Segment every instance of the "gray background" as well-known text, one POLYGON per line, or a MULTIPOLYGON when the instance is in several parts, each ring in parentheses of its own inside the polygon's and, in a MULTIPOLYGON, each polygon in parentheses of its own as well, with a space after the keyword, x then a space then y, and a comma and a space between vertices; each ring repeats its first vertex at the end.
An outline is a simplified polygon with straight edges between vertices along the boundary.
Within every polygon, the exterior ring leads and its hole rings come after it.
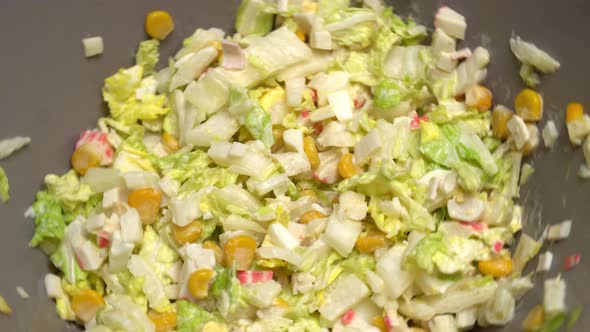
MULTIPOLYGON (((78 134, 84 129, 94 127, 97 119, 104 112, 100 92, 103 79, 120 68, 131 65, 137 43, 144 39, 143 21, 146 13, 157 8, 171 11, 177 30, 160 46, 164 59, 180 46, 182 38, 188 36, 198 27, 220 27, 230 30, 238 0, 172 0, 164 1, 128 0, 54 0, 50 1, 4 0, 0 6, 1 73, 0 82, 0 138, 21 135, 32 136, 33 142, 31 146, 2 162, 10 178, 12 199, 8 204, 0 205, 0 291, 16 312, 10 317, 0 316, 0 331, 74 331, 58 320, 53 304, 45 295, 41 280, 49 268, 49 262, 41 251, 29 249, 28 243, 33 231, 33 221, 23 219, 23 213, 32 202, 45 174, 54 172, 62 175, 69 167, 69 158, 78 134), (101 34, 105 43, 105 53, 96 58, 84 59, 81 38, 101 34), (14 288, 20 285, 32 295, 29 300, 20 300, 14 288)), ((590 257, 590 239, 583 239, 590 229, 586 217, 590 214, 589 185, 577 179, 576 172, 583 159, 581 150, 574 150, 568 142, 563 123, 563 111, 568 101, 576 100, 590 105, 590 99, 586 96, 590 54, 586 41, 590 28, 588 17, 590 3, 583 0, 554 1, 548 0, 506 0, 416 1, 412 4, 406 0, 395 2, 398 13, 415 17, 424 24, 431 25, 435 9, 443 3, 451 5, 466 16, 469 24, 466 45, 472 47, 482 43, 493 53, 488 82, 495 94, 495 102, 509 105, 521 86, 517 72, 518 66, 509 51, 508 40, 513 32, 533 41, 562 61, 562 68, 557 74, 544 78, 541 89, 545 99, 545 120, 552 118, 560 124, 561 137, 557 148, 551 152, 542 149, 531 159, 537 171, 523 191, 524 200, 529 207, 527 228, 533 234, 539 223, 555 223, 567 218, 575 220, 571 240, 553 246, 556 257, 550 277, 560 272, 565 255, 581 252, 583 261, 574 271, 562 273, 568 284, 568 302, 572 307, 578 303, 590 308, 590 269, 584 259, 590 257)), ((543 300, 540 287, 536 292, 528 294, 519 306, 519 314, 523 315, 533 305, 543 300)), ((584 314, 575 331, 590 331, 590 317, 584 314)), ((504 331, 520 331, 521 316, 504 331)))

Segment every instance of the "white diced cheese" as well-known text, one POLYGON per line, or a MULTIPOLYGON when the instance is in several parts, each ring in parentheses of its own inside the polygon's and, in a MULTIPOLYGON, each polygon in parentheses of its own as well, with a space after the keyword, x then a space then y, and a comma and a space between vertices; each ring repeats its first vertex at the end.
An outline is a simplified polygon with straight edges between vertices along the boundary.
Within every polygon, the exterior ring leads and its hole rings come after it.
POLYGON ((156 173, 147 171, 133 171, 122 174, 124 178, 128 189, 132 190, 144 188, 158 188, 158 183, 160 179, 156 173))
POLYGON ((465 19, 466 18, 448 7, 441 7, 435 16, 434 25, 435 27, 440 29, 450 36, 460 39, 464 39, 467 26, 465 19))
POLYGON ((288 129, 283 132, 283 140, 286 148, 293 152, 297 152, 304 155, 303 142, 303 132, 298 129, 288 129))
POLYGON ((290 249, 290 250, 296 248, 299 244, 298 239, 293 236, 282 224, 274 223, 269 226, 268 233, 269 237, 272 243, 283 248, 290 249))
POLYGON ((324 295, 325 301, 319 309, 320 314, 329 321, 333 321, 349 309, 353 307, 369 296, 370 290, 364 282, 354 275, 350 274, 346 274, 339 277, 324 295))
POLYGON ((520 150, 529 140, 531 136, 526 124, 523 119, 516 115, 515 115, 507 122, 507 127, 516 146, 516 148, 520 150))
POLYGON ((453 315, 440 315, 434 317, 429 323, 429 327, 431 332, 457 332, 458 330, 456 324, 455 319, 453 315))
POLYGON ((158 185, 161 190, 165 194, 169 197, 174 197, 177 195, 180 188, 180 184, 179 182, 175 180, 165 176, 159 180, 158 185))
POLYGON ((573 145, 581 145, 583 141, 586 136, 590 135, 590 115, 584 114, 583 118, 578 120, 573 121, 568 124, 567 125, 569 138, 573 145))
POLYGON ((537 268, 536 269, 537 272, 546 272, 550 270, 552 264, 553 258, 553 254, 549 251, 539 255, 537 268))
POLYGON ((170 209, 172 213, 173 217, 173 223, 181 227, 185 227, 191 223, 196 219, 202 216, 202 212, 200 208, 200 199, 199 195, 195 193, 181 199, 175 198, 170 201, 170 209))
POLYGON ((123 240, 121 233, 118 231, 114 233, 113 238, 109 251, 109 262, 108 266, 111 273, 116 273, 121 272, 126 270, 127 266, 132 254, 134 248, 134 244, 123 240))
POLYGON ((339 197, 339 208, 342 213, 347 217, 354 220, 361 220, 365 218, 368 210, 368 207, 363 194, 349 191, 342 193, 339 197))
POLYGON ((332 50, 333 48, 332 37, 329 31, 312 31, 310 35, 310 46, 315 49, 326 50, 332 50))
POLYGON ((333 213, 329 220, 328 225, 324 234, 323 237, 324 242, 326 243, 341 255, 347 257, 352 250, 362 230, 362 225, 360 222, 339 217, 337 213, 333 213))
POLYGON ((432 42, 431 46, 434 54, 439 54, 443 52, 450 53, 455 52, 456 48, 456 40, 448 35, 442 30, 438 28, 436 28, 432 35, 432 42))
POLYGON ((64 294, 63 290, 61 286, 61 280, 59 276, 49 273, 45 275, 44 282, 48 297, 54 299, 59 298, 64 296, 64 294))
POLYGON ((590 136, 588 136, 585 140, 583 146, 583 151, 587 167, 590 167, 590 136))
POLYGON ((328 95, 328 102, 336 116, 339 121, 344 122, 352 119, 353 115, 352 110, 353 109, 349 92, 345 90, 334 92, 328 95))
POLYGON ((98 36, 94 37, 91 37, 82 39, 84 50, 85 56, 87 57, 91 57, 97 55, 102 54, 104 50, 104 45, 102 37, 98 36))
POLYGON ((548 228, 547 235, 547 239, 551 241, 560 240, 562 240, 568 238, 570 234, 572 225, 572 221, 570 220, 566 220, 556 225, 552 225, 548 228))
POLYGON ((356 139, 352 133, 348 129, 346 125, 337 121, 332 121, 325 125, 317 140, 318 143, 323 147, 341 147, 346 148, 354 146, 356 143, 356 139))
POLYGON ((127 190, 121 187, 117 187, 104 192, 103 197, 103 209, 107 210, 115 207, 119 203, 127 203, 127 190))
POLYGON ((549 120, 542 131, 542 138, 543 136, 544 143, 547 148, 552 148, 557 140, 557 139, 559 135, 557 128, 554 121, 553 120, 549 120))
POLYGON ((546 314, 553 314, 562 312, 566 311, 565 297, 566 295, 566 283, 559 276, 553 279, 549 279, 545 280, 544 285, 544 298, 543 303, 544 309, 546 314))
POLYGON ((86 229, 89 233, 96 234, 101 230, 102 230, 105 225, 107 221, 107 216, 103 213, 99 213, 101 214, 95 214, 90 216, 87 220, 85 225, 86 229))
POLYGON ((141 242, 143 235, 142 223, 138 213, 134 207, 128 210, 121 216, 120 221, 121 234, 123 241, 137 244, 141 242))
POLYGON ((285 81, 285 86, 287 97, 287 105, 293 107, 297 107, 301 106, 306 81, 305 77, 298 77, 296 78, 289 79, 285 81))
POLYGON ((248 147, 244 144, 238 142, 234 142, 231 146, 228 155, 231 158, 241 158, 245 156, 248 152, 248 147))
POLYGON ((293 152, 289 152, 287 153, 281 153, 273 154, 273 156, 281 165, 287 176, 295 176, 300 174, 311 171, 311 167, 309 162, 304 154, 293 152))
POLYGON ((366 135, 355 145, 354 154, 354 159, 357 165, 361 166, 368 162, 371 158, 381 150, 382 144, 381 138, 378 129, 373 129, 366 135))
POLYGON ((462 311, 456 314, 455 321, 457 328, 463 331, 472 329, 475 325, 477 317, 477 308, 471 308, 462 311))

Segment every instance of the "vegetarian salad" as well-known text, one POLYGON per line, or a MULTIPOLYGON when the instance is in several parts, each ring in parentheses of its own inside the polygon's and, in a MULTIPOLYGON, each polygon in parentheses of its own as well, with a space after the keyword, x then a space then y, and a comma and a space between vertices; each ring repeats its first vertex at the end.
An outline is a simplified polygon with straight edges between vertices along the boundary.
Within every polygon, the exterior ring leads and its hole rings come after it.
MULTIPOLYGON (((199 29, 183 41, 182 48, 159 69, 159 42, 175 29, 171 15, 162 10, 146 16, 146 32, 152 39, 140 42, 133 67, 124 68, 105 79, 102 94, 111 114, 98 120, 98 127, 82 132, 71 158, 72 170, 63 175, 48 175, 28 215, 35 219, 36 230, 30 244, 45 251, 58 272, 45 276, 46 293, 55 300, 59 318, 79 323, 92 332, 139 331, 249 331, 418 331, 447 332, 508 323, 513 319, 516 303, 534 284, 526 264, 538 254, 544 242, 568 238, 573 223, 569 220, 548 228, 539 239, 521 233, 523 209, 518 203, 520 185, 534 170, 522 159, 537 149, 542 138, 548 148, 554 144, 559 132, 552 121, 541 132, 537 126, 543 115, 543 100, 538 92, 527 88, 516 96, 514 108, 493 104, 491 91, 483 85, 491 55, 484 47, 457 49, 467 30, 465 17, 445 6, 436 13, 431 39, 425 26, 401 18, 379 0, 367 0, 354 8, 348 0, 244 0, 238 10, 234 36, 216 28, 199 29)), ((544 303, 533 309, 522 326, 526 331, 554 331, 566 322, 565 283, 559 276, 545 281, 544 303)), ((520 74, 531 88, 539 83, 539 74, 557 71, 560 63, 530 43, 513 36, 509 45, 523 65, 520 74)), ((581 145, 590 132, 590 118, 579 103, 567 108, 568 132, 573 143, 581 145)), ((102 38, 83 40, 87 57, 102 53, 102 38)), ((551 251, 540 256, 536 272, 548 271, 552 263, 551 251)), ((583 144, 590 165, 590 140, 583 144)), ((569 315, 571 324, 580 314, 579 309, 569 315)), ((583 166, 580 174, 590 174, 590 168, 583 166)))

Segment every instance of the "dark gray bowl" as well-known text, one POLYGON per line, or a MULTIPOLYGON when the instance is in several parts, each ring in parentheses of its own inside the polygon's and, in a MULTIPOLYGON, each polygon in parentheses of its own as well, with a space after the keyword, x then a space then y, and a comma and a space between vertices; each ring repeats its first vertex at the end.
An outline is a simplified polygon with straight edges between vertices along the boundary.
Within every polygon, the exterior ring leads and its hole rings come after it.
MULTIPOLYGON (((46 297, 42 279, 50 264, 42 252, 27 247, 33 231, 33 222, 24 218, 23 213, 32 202, 45 174, 65 172, 69 167, 69 158, 77 135, 84 129, 95 126, 97 118, 104 112, 100 92, 103 79, 121 67, 130 66, 138 42, 144 39, 143 22, 146 13, 155 9, 165 9, 171 12, 176 22, 176 31, 161 47, 164 59, 180 46, 182 38, 189 35, 198 27, 220 27, 231 30, 238 0, 171 0, 163 2, 141 0, 107 1, 54 0, 50 1, 22 0, 5 0, 0 7, 0 39, 3 43, 0 58, 3 64, 0 91, 1 100, 0 137, 27 135, 34 139, 31 146, 2 162, 11 180, 13 198, 7 205, 0 205, 0 245, 0 292, 16 311, 11 317, 0 316, 0 331, 75 331, 75 327, 66 325, 58 319, 53 303, 46 297), (102 35, 106 50, 101 56, 88 60, 83 57, 81 38, 92 35, 102 35), (15 286, 23 286, 31 295, 31 299, 23 300, 16 294, 15 286)), ((551 118, 562 124, 565 105, 572 100, 583 102, 590 107, 587 84, 590 73, 590 48, 587 43, 590 26, 587 15, 590 11, 590 2, 582 0, 555 1, 547 0, 511 0, 395 1, 397 11, 430 25, 436 8, 443 4, 449 4, 467 17, 469 25, 466 45, 472 47, 483 43, 493 54, 487 83, 495 93, 495 102, 511 105, 514 96, 522 87, 518 77, 518 65, 508 49, 508 40, 513 32, 536 43, 562 61, 562 69, 556 74, 543 79, 541 90, 545 98, 545 120, 551 118)), ((555 261, 549 277, 560 273, 564 257, 581 252, 583 260, 590 255, 590 223, 586 225, 590 210, 590 185, 579 180, 575 174, 583 159, 581 150, 570 147, 563 124, 559 143, 554 151, 540 150, 531 160, 536 170, 523 195, 527 208, 527 232, 534 234, 540 232, 540 224, 554 223, 566 218, 574 219, 573 234, 568 241, 554 245, 555 261)), ((572 271, 561 273, 568 283, 568 304, 590 306, 590 269, 584 261, 572 271)), ((537 288, 519 304, 517 316, 513 324, 495 331, 519 331, 520 323, 529 308, 542 301, 542 282, 537 280, 537 288)), ((574 331, 590 331, 590 317, 583 314, 574 331)))

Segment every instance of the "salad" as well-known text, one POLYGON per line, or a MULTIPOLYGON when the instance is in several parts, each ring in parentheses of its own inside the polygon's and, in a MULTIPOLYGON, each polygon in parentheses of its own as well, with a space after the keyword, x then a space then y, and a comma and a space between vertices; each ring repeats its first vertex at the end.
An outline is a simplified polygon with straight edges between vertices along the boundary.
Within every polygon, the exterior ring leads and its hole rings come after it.
MULTIPOLYGON (((572 221, 552 226, 539 240, 521 233, 523 210, 518 203, 520 185, 534 169, 522 160, 540 145, 541 137, 551 147, 558 134, 554 123, 540 132, 537 126, 544 112, 540 93, 526 88, 516 98, 514 108, 493 104, 491 91, 483 85, 491 55, 484 47, 456 49, 466 32, 466 18, 445 6, 435 15, 432 43, 426 43, 428 29, 411 20, 404 21, 379 0, 365 0, 361 7, 352 7, 348 0, 289 1, 244 0, 238 10, 235 36, 216 28, 196 30, 160 70, 159 42, 175 29, 170 14, 155 10, 146 17, 146 32, 153 38, 139 43, 135 66, 124 68, 105 79, 102 94, 111 114, 81 134, 71 158, 72 170, 63 175, 47 175, 29 214, 34 216, 36 229, 30 244, 45 251, 58 272, 45 276, 46 293, 55 300, 60 319, 77 322, 92 332, 139 331, 370 331, 458 331, 480 326, 504 325, 513 320, 516 302, 534 285, 526 264, 538 254, 544 241, 568 238, 572 221)), ((531 332, 565 321, 565 281, 558 277, 545 280, 545 301, 530 314, 524 327, 531 332)), ((536 86, 542 73, 557 71, 559 63, 533 45, 514 36, 510 45, 523 66, 520 73, 527 85, 536 86)), ((590 119, 576 103, 568 113, 571 137, 581 144, 590 132, 590 119)), ((102 38, 84 40, 88 56, 102 53, 102 38)), ((548 271, 552 256, 546 252, 537 270, 548 271)))

